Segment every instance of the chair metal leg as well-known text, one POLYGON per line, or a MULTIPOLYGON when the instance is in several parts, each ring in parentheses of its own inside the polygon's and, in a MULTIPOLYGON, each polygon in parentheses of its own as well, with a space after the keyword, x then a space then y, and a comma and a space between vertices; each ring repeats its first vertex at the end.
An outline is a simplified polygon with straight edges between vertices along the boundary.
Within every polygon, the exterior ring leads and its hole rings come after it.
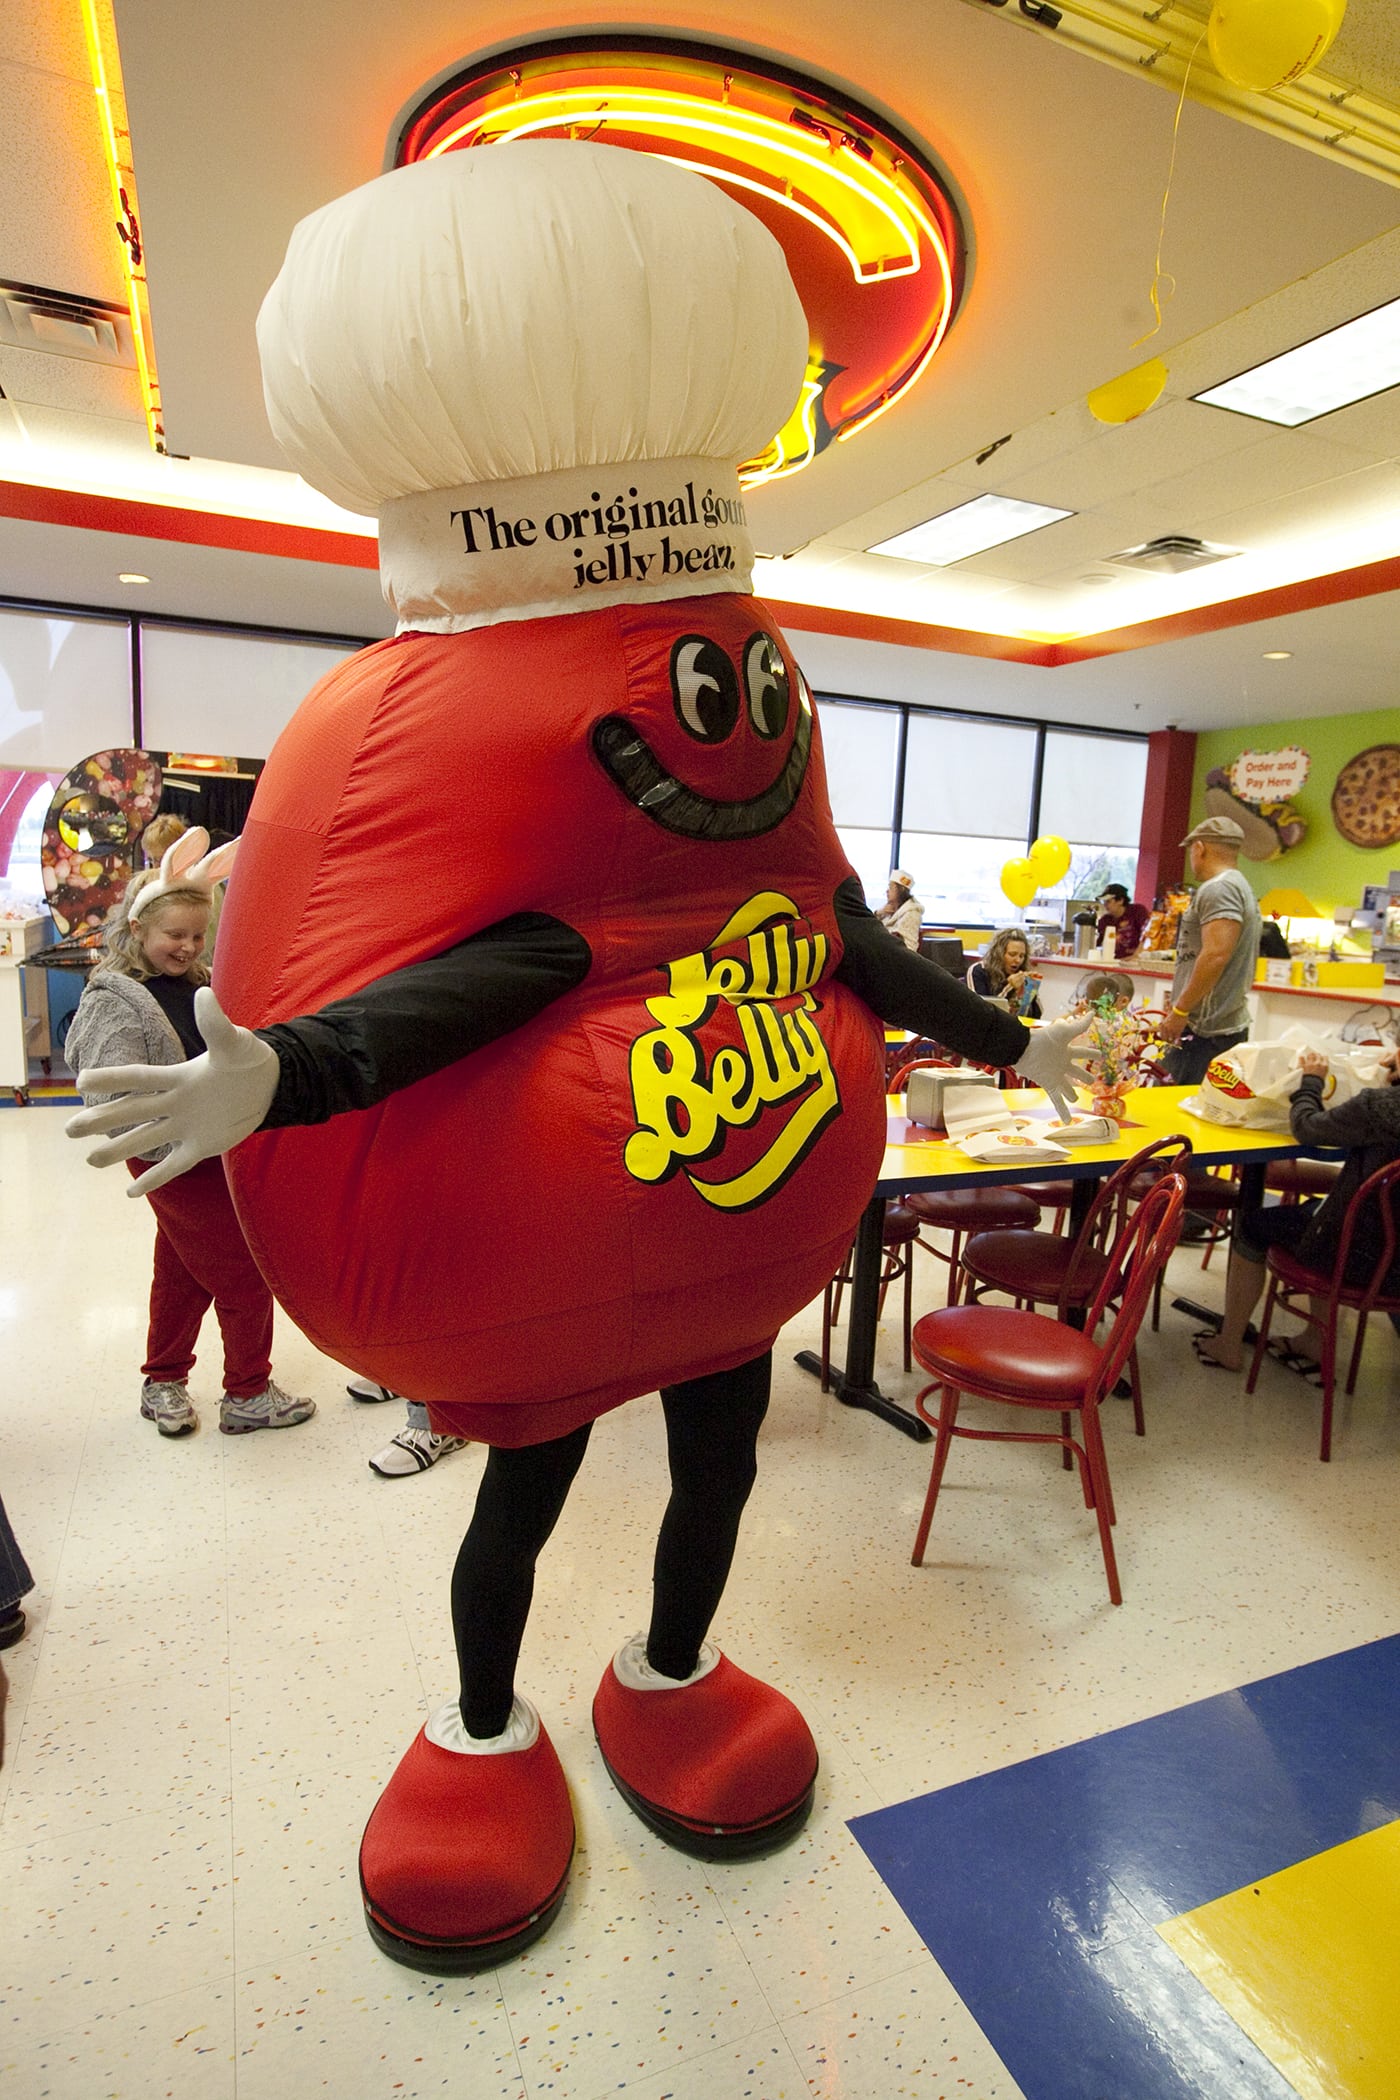
POLYGON ((1345 1388, 1346 1395, 1353 1395, 1363 1346, 1368 1314, 1363 1310, 1358 1316, 1356 1334, 1350 1361, 1348 1376, 1345 1388))
MULTIPOLYGON (((1062 1445, 1062 1470, 1071 1470, 1074 1462, 1069 1441, 1071 1437, 1071 1414, 1063 1410, 1060 1415, 1061 1437, 1066 1440, 1062 1445)), ((1088 1506, 1088 1498, 1086 1493, 1086 1506, 1088 1506)))
POLYGON ((1095 1508, 1111 1604, 1121 1605, 1122 1596, 1111 1532, 1115 1516, 1097 1407, 1092 1404, 1083 1410, 1084 1441, 1090 1470, 1095 1482, 1095 1508))
POLYGON ((907 1375, 912 1369, 912 1286, 913 1274, 912 1245, 906 1245, 902 1250, 903 1282, 903 1369, 907 1375))
POLYGON ((1244 1390, 1251 1394, 1255 1389, 1258 1372, 1267 1344, 1278 1286, 1278 1278, 1271 1275, 1266 1294, 1263 1315, 1259 1325, 1255 1346, 1244 1390))
POLYGON ((1329 1306, 1329 1315, 1324 1325, 1321 1356, 1323 1395, 1321 1436, 1319 1456, 1322 1462, 1330 1462, 1333 1410, 1336 1373, 1336 1331, 1337 1307, 1329 1306))
POLYGON ((942 1389, 934 1452, 927 1492, 911 1559, 913 1565, 922 1566, 927 1539, 956 1420, 960 1396, 957 1390, 945 1385, 942 1389))

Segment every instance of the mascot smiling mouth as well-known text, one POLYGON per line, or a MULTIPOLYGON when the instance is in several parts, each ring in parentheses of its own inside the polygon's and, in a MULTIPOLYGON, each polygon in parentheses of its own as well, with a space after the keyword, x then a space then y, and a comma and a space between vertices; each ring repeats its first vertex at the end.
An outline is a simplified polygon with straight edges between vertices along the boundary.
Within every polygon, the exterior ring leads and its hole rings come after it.
POLYGON ((592 734, 593 749, 608 774, 637 809, 673 834, 692 839, 722 842, 756 838, 776 828, 792 810, 805 778, 811 747, 812 725, 811 702, 803 680, 799 679, 793 741, 784 766, 768 787, 749 799, 724 801, 705 796, 684 784, 663 766, 643 736, 625 717, 610 714, 598 722, 592 734))

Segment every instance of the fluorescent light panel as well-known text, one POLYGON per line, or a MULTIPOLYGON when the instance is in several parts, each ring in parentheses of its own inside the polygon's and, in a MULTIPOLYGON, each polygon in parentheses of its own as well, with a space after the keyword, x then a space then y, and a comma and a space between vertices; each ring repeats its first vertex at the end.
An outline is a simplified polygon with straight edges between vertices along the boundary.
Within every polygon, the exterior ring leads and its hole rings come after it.
POLYGON ((989 494, 979 497, 868 548, 868 552, 943 567, 1021 537, 1075 513, 989 494))
POLYGON ((1400 384, 1400 302, 1398 298, 1196 396, 1194 400, 1279 425, 1293 428, 1400 384))

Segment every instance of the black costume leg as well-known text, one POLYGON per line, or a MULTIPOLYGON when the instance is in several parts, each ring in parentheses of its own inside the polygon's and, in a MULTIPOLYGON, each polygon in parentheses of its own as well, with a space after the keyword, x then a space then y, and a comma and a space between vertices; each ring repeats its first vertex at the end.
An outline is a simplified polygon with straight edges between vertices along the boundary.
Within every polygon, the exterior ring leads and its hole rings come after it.
POLYGON ((513 1703, 515 1670, 533 1595, 536 1559, 555 1527, 587 1446, 591 1424, 586 1424, 562 1438, 517 1449, 491 1447, 478 1492, 474 1514, 457 1559, 452 1580, 452 1610, 461 1676, 461 1711, 468 1734, 484 1739, 504 1731, 513 1703))
POLYGON ((730 1572, 742 1513, 756 1478, 756 1439, 768 1407, 772 1364, 771 1351, 743 1366, 662 1389, 672 1490, 660 1530, 654 1565, 652 1618, 647 1643, 647 1662, 663 1675, 684 1680, 692 1673, 730 1572))

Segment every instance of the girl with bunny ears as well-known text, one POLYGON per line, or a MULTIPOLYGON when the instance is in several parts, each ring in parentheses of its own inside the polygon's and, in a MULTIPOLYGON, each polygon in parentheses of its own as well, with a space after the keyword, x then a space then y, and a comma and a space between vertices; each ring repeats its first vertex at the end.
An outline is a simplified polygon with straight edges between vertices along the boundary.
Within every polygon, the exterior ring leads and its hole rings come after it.
MULTIPOLYGON (((220 1428, 227 1434, 290 1426, 314 1414, 314 1401, 290 1397, 271 1379, 270 1351, 274 1302, 249 1253, 233 1208, 220 1159, 213 1157, 159 1191, 147 1191, 157 1222, 141 1412, 166 1438, 186 1435, 198 1427, 187 1384, 203 1314, 214 1304, 225 1346, 220 1428)), ((68 1056, 84 1073, 137 1061, 167 1067, 204 1054, 205 1044, 195 1019, 195 991, 210 978, 203 955, 216 884, 229 872, 237 842, 208 853, 208 833, 198 828, 184 832, 163 854, 160 867, 136 874, 109 920, 105 936, 106 964, 91 975, 68 1037, 68 1056)), ((88 1103, 111 1098, 89 1090, 88 1103)), ((132 1162, 133 1174, 152 1162, 132 1162)))

